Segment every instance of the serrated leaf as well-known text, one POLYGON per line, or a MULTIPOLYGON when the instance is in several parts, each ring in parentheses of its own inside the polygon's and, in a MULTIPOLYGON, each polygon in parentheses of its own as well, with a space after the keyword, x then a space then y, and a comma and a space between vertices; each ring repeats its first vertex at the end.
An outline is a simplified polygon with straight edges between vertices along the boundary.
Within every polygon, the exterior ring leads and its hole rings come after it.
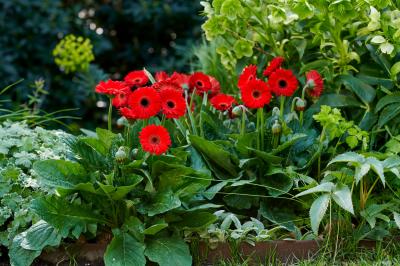
POLYGON ((323 194, 315 200, 311 206, 310 211, 310 215, 311 225, 312 229, 317 236, 318 232, 319 226, 324 216, 329 205, 331 199, 329 194, 323 194))
POLYGON ((39 182, 44 185, 52 188, 56 188, 73 189, 77 184, 81 183, 85 183, 89 181, 89 178, 85 169, 78 163, 69 161, 57 160, 46 160, 35 162, 33 166, 33 170, 37 173, 39 182))
POLYGON ((144 255, 145 245, 139 242, 133 237, 126 232, 122 232, 114 236, 111 242, 107 247, 106 251, 104 255, 104 262, 106 266, 146 266, 146 259, 144 255))
POLYGON ((169 237, 158 237, 160 238, 150 240, 146 242, 146 246, 145 255, 152 261, 157 263, 161 266, 168 266, 172 265, 177 266, 192 266, 192 258, 188 246, 182 239, 169 237))
POLYGON ((329 192, 329 193, 335 188, 335 184, 334 184, 331 182, 324 182, 326 183, 321 183, 321 184, 295 195, 295 197, 298 197, 303 196, 309 194, 323 192, 329 192))
POLYGON ((333 200, 342 208, 347 211, 353 214, 354 216, 354 211, 352 201, 351 192, 347 185, 338 184, 331 195, 333 200))
POLYGON ((341 162, 346 162, 357 163, 362 164, 365 160, 364 156, 354 152, 347 152, 337 156, 328 163, 328 166, 334 163, 341 162))
POLYGON ((385 186, 385 179, 383 166, 382 162, 377 159, 374 157, 368 157, 366 160, 366 162, 370 164, 372 170, 378 175, 382 182, 383 186, 385 186))
POLYGON ((356 167, 355 172, 355 179, 357 185, 363 177, 368 173, 371 167, 370 164, 366 163, 361 164, 361 165, 356 167))

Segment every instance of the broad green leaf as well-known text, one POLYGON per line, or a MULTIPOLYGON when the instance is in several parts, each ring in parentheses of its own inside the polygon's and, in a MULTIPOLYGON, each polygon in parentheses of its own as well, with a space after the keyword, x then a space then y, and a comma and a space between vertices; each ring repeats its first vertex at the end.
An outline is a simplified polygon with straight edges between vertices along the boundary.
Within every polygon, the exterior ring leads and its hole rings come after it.
POLYGON ((293 185, 293 180, 287 174, 282 171, 278 170, 280 171, 270 171, 265 174, 263 179, 262 180, 262 184, 267 186, 268 188, 269 195, 274 196, 272 197, 277 197, 286 193, 289 192, 293 185))
POLYGON ((129 217, 128 217, 122 226, 122 231, 128 232, 132 234, 139 242, 143 242, 144 240, 144 229, 145 231, 144 224, 135 216, 131 216, 129 217))
POLYGON ((30 227, 26 232, 25 236, 22 240, 20 245, 23 249, 32 250, 36 250, 41 251, 44 247, 49 246, 58 246, 61 241, 61 236, 55 228, 44 221, 40 219, 40 221, 30 227))
POLYGON ((170 210, 177 208, 181 206, 181 202, 177 196, 170 190, 162 192, 159 192, 147 202, 142 202, 142 203, 139 207, 139 211, 142 213, 146 214, 149 216, 153 216, 159 214, 164 213, 170 210))
POLYGON ((351 192, 347 185, 338 184, 331 195, 333 200, 342 208, 347 211, 353 214, 354 216, 354 211, 352 201, 351 192))
POLYGON ((186 229, 188 228, 192 230, 198 230, 203 229, 215 222, 218 218, 216 216, 208 212, 202 211, 199 211, 195 212, 191 212, 187 213, 182 216, 182 221, 181 221, 175 224, 180 228, 186 229))
POLYGON ((144 255, 145 245, 139 242, 132 236, 125 232, 120 233, 115 235, 111 242, 108 246, 104 255, 104 262, 106 266, 146 266, 146 259, 144 255))
POLYGON ((191 257, 188 245, 181 239, 173 237, 160 237, 155 239, 152 239, 146 242, 146 246, 145 255, 152 261, 157 263, 161 266, 192 266, 192 257, 191 257))
POLYGON ((400 93, 392 93, 394 94, 387 95, 381 98, 376 105, 375 109, 375 113, 376 113, 380 112, 383 108, 390 104, 399 103, 400 103, 400 93))
POLYGON ((168 227, 168 223, 156 223, 158 224, 154 224, 149 227, 145 229, 143 233, 146 235, 154 235, 158 233, 160 231, 168 227))
POLYGON ((318 60, 311 62, 301 67, 300 72, 300 73, 304 73, 307 72, 311 70, 320 70, 328 66, 328 67, 332 65, 332 62, 328 60, 318 60))
POLYGON ((249 151, 252 156, 256 156, 257 157, 267 164, 278 164, 282 162, 283 161, 283 157, 279 157, 270 153, 269 153, 251 148, 248 148, 249 151))
POLYGON ((400 73, 400 62, 396 62, 391 68, 390 71, 391 77, 394 81, 395 80, 398 73, 400 73))
POLYGON ((77 184, 81 183, 85 183, 90 180, 88 175, 84 168, 79 163, 67 161, 59 160, 46 160, 35 162, 33 166, 34 171, 37 173, 39 182, 44 185, 49 187, 56 188, 73 189, 77 184))
POLYGON ((232 160, 232 156, 230 152, 225 151, 222 147, 213 142, 209 141, 197 136, 191 135, 189 138, 191 143, 195 149, 201 153, 208 163, 209 167, 214 170, 214 173, 221 172, 220 177, 226 179, 226 177, 231 178, 235 178, 238 174, 238 170, 236 166, 232 160))
POLYGON ((112 143, 117 136, 117 135, 112 132, 105 129, 100 128, 96 128, 96 133, 98 138, 104 145, 107 151, 111 148, 112 143))
POLYGON ((400 229, 400 214, 396 212, 393 212, 394 220, 398 228, 400 229))
POLYGON ((117 186, 107 185, 100 183, 98 183, 100 189, 112 199, 115 200, 120 200, 124 198, 130 192, 143 180, 143 177, 142 177, 138 175, 132 175, 128 177, 130 185, 122 186, 117 186))
POLYGON ((378 124, 379 127, 383 127, 385 125, 394 118, 398 116, 400 113, 400 104, 390 104, 384 108, 379 117, 378 124))
POLYGON ((39 256, 42 252, 41 250, 28 250, 21 247, 21 244, 23 240, 24 240, 26 236, 26 232, 22 232, 24 233, 19 234, 14 238, 9 250, 9 255, 11 266, 30 266, 35 258, 39 256))
POLYGON ((302 196, 309 194, 322 192, 326 192, 330 193, 335 187, 335 186, 336 185, 331 182, 324 182, 326 183, 321 183, 321 184, 295 195, 295 197, 299 197, 302 196))
POLYGON ((308 136, 305 134, 294 134, 289 140, 284 142, 284 143, 280 145, 276 148, 272 150, 270 154, 273 155, 279 154, 281 152, 288 148, 289 148, 295 144, 300 140, 308 136))
POLYGON ((400 156, 396 155, 392 155, 394 156, 391 156, 385 159, 382 163, 384 168, 388 168, 399 167, 400 165, 400 156))
POLYGON ((385 186, 385 178, 384 173, 383 166, 382 162, 377 159, 374 157, 368 157, 366 160, 366 162, 370 164, 372 170, 378 175, 382 182, 383 186, 385 186))
POLYGON ((354 152, 347 152, 337 156, 328 163, 328 166, 334 163, 340 162, 344 162, 349 163, 347 162, 356 163, 362 164, 365 160, 364 156, 354 152))
POLYGON ((323 94, 315 105, 316 107, 324 105, 327 105, 333 107, 359 107, 362 105, 361 104, 357 99, 352 96, 348 95, 332 94, 323 94))
POLYGON ((289 207, 282 206, 278 205, 274 202, 269 200, 265 200, 261 202, 260 206, 260 210, 259 210, 262 216, 271 222, 275 224, 283 227, 287 230, 293 232, 298 231, 294 222, 297 218, 289 207))
POLYGON ((44 197, 35 199, 32 203, 31 207, 36 214, 49 224, 60 231, 60 234, 64 237, 66 237, 71 229, 79 237, 80 233, 85 231, 86 225, 94 223, 106 224, 107 222, 102 216, 95 214, 91 208, 82 205, 72 204, 66 200, 55 196, 51 197, 44 197))
POLYGON ((325 214, 330 202, 330 195, 328 194, 323 194, 315 200, 311 206, 310 211, 310 213, 311 227, 315 234, 318 235, 318 232, 319 226, 325 214))
POLYGON ((361 99, 365 102, 367 103, 371 103, 374 99, 376 95, 375 89, 371 86, 360 79, 350 75, 341 75, 340 78, 343 83, 348 87, 361 99))
POLYGON ((103 156, 107 156, 108 151, 109 151, 105 144, 98 139, 97 138, 85 137, 81 137, 80 140, 83 144, 84 143, 89 146, 97 152, 101 154, 103 156))
POLYGON ((195 194, 207 188, 210 184, 212 180, 212 177, 204 173, 182 165, 174 164, 169 164, 160 161, 153 164, 152 176, 159 178, 159 182, 157 188, 160 191, 162 191, 170 189, 177 195, 181 198, 191 198, 195 194))
POLYGON ((212 200, 219 191, 229 183, 225 181, 222 181, 210 187, 205 191, 204 190, 203 194, 208 200, 212 200))

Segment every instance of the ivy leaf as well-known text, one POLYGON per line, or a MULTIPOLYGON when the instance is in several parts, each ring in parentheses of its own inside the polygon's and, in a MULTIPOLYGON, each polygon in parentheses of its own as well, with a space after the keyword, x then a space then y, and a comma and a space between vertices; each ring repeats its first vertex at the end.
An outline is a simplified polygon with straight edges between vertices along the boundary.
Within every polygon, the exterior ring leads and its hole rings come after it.
POLYGON ((331 195, 333 200, 342 208, 347 211, 353 214, 354 216, 354 211, 352 201, 350 188, 349 190, 348 186, 342 184, 338 184, 331 195))
POLYGON ((318 230, 320 223, 322 220, 325 214, 331 199, 329 194, 323 194, 315 200, 311 206, 310 210, 310 214, 311 224, 312 229, 316 235, 318 234, 318 230))
POLYGON ((157 263, 161 266, 168 266, 172 265, 177 266, 192 266, 192 258, 187 244, 181 239, 173 237, 158 237, 160 238, 150 240, 146 242, 146 246, 145 255, 152 261, 157 263))
POLYGON ((121 232, 116 234, 108 246, 104 255, 104 261, 106 266, 146 266, 146 259, 144 255, 145 245, 139 242, 133 237, 129 234, 125 232, 121 232))

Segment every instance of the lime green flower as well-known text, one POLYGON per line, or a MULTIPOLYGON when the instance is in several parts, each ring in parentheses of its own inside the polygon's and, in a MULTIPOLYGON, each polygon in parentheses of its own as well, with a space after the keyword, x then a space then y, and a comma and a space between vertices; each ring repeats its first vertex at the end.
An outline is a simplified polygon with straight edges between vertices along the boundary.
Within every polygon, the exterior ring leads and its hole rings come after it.
POLYGON ((90 62, 94 61, 93 47, 89 39, 83 37, 70 34, 68 35, 59 42, 53 51, 53 54, 55 62, 61 69, 67 73, 83 71, 84 72, 88 70, 90 62))

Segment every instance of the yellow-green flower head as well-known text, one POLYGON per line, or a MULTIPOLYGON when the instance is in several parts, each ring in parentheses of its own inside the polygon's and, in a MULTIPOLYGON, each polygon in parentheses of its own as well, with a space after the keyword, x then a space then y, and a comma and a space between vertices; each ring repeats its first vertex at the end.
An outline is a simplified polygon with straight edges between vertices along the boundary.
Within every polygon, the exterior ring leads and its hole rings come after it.
POLYGON ((79 36, 78 37, 73 34, 68 35, 59 42, 53 51, 53 54, 55 62, 61 69, 67 73, 82 71, 87 71, 89 67, 90 62, 94 61, 93 47, 91 43, 90 39, 79 36))

